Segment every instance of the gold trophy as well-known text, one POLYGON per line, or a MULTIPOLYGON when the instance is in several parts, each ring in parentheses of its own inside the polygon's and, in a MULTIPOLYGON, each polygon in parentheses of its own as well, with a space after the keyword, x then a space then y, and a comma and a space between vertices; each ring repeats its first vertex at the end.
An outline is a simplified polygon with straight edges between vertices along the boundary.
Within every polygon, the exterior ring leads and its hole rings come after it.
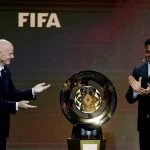
POLYGON ((72 133, 70 139, 69 137, 67 141, 68 143, 68 150, 105 150, 106 144, 106 140, 103 136, 102 129, 102 125, 110 119, 114 112, 116 108, 117 100, 117 96, 116 91, 113 85, 109 79, 107 77, 100 73, 95 71, 86 70, 77 73, 70 77, 64 84, 61 90, 60 97, 60 103, 62 111, 65 116, 73 125, 72 133))

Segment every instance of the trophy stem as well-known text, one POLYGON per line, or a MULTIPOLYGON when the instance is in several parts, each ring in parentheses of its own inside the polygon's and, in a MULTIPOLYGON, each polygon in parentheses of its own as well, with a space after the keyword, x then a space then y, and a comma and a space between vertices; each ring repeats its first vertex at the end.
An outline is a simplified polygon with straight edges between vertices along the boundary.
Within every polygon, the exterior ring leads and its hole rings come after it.
POLYGON ((73 139, 95 139, 99 140, 103 139, 102 127, 100 125, 90 124, 79 123, 74 125, 73 126, 71 137, 73 139))

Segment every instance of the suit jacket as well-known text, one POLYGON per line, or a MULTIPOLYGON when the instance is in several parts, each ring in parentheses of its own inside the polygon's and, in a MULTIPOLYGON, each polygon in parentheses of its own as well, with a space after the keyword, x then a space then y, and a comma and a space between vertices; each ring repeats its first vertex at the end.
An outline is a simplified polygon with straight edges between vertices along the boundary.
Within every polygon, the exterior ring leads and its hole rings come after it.
POLYGON ((11 78, 11 74, 9 68, 5 66, 4 65, 5 73, 5 79, 0 77, 0 137, 8 137, 9 135, 10 116, 10 114, 16 114, 16 102, 18 102, 22 100, 29 100, 34 99, 32 93, 32 89, 22 90, 16 90, 11 78))
MULTIPOLYGON (((131 104, 137 101, 138 101, 138 120, 137 127, 138 131, 147 130, 149 129, 150 131, 150 95, 143 96, 139 95, 135 98, 133 98, 133 90, 131 86, 130 86, 125 96, 126 96, 127 101, 131 104)), ((148 63, 146 63, 148 62, 144 63, 140 65, 135 67, 132 74, 135 79, 138 80, 139 80, 139 77, 142 77, 141 87, 146 88, 147 88, 147 83, 149 82, 148 75, 148 63)))

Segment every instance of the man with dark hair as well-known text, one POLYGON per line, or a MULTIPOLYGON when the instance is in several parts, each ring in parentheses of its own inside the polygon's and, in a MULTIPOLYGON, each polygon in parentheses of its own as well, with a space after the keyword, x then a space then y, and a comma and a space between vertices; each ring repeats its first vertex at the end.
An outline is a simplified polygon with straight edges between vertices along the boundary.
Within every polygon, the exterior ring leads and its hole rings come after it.
POLYGON ((12 58, 13 60, 14 56, 14 50, 13 46, 9 41, 2 39, 0 39, 0 150, 6 150, 6 139, 8 138, 9 134, 10 114, 16 114, 16 111, 20 109, 27 109, 36 108, 36 106, 28 105, 29 101, 24 101, 26 100, 30 100, 35 99, 35 95, 47 89, 50 85, 45 86, 45 83, 41 83, 30 89, 24 90, 16 90, 13 83, 11 79, 11 74, 9 69, 7 65, 9 65, 12 58))
POLYGON ((150 44, 150 39, 147 39, 145 42, 145 47, 150 44))
POLYGON ((128 77, 128 81, 130 85, 128 90, 126 94, 126 98, 129 103, 131 104, 137 101, 138 101, 138 118, 137 129, 139 132, 139 138, 140 150, 150 150, 150 83, 149 85, 150 81, 150 39, 147 39, 145 42, 145 58, 146 62, 142 64, 135 67, 131 76, 128 77))

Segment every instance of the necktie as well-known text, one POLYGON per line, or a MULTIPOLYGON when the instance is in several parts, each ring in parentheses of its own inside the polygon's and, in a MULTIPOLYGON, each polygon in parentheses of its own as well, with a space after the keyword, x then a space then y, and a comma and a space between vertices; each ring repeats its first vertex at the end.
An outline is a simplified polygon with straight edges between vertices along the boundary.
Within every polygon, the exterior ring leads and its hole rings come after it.
POLYGON ((4 85, 4 88, 7 96, 8 93, 8 89, 7 80, 6 72, 3 68, 1 71, 2 80, 4 85))

